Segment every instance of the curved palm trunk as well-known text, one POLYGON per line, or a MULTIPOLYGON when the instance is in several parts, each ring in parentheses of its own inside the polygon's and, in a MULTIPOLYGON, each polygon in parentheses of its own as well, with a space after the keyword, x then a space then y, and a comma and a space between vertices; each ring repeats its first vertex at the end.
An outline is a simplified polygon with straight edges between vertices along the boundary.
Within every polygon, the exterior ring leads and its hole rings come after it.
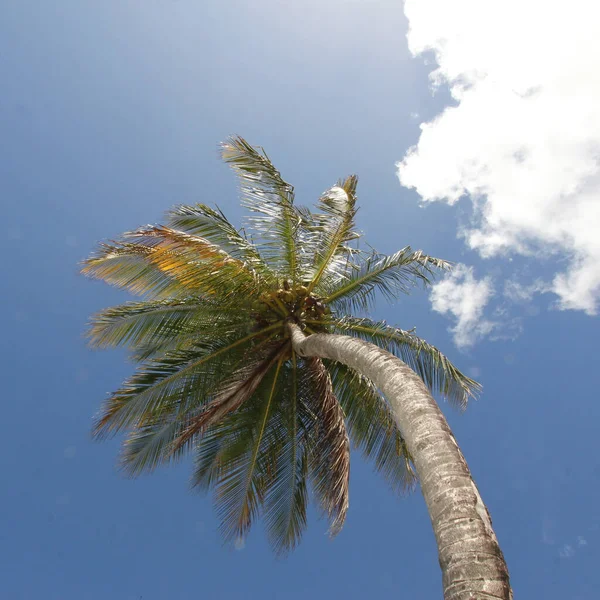
POLYGON ((414 462, 435 534, 443 577, 444 600, 489 599, 512 600, 508 570, 491 524, 491 519, 472 478, 466 462, 440 409, 421 379, 401 360, 375 345, 349 336, 325 334, 304 335, 298 326, 291 324, 290 329, 294 350, 301 356, 313 356, 338 361, 354 369, 371 380, 390 402, 397 424, 405 439, 414 462))

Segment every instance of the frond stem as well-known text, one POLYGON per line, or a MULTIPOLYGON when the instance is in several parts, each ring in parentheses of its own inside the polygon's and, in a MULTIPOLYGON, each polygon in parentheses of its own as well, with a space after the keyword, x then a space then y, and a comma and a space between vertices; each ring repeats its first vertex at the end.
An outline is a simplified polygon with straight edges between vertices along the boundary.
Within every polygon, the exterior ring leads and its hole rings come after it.
POLYGON ((219 349, 207 356, 204 356, 198 360, 190 364, 173 374, 162 380, 158 383, 157 387, 164 385, 188 370, 194 368, 208 360, 212 359, 221 354, 236 347, 241 344, 269 331, 272 331, 280 327, 283 323, 281 320, 260 330, 237 340, 229 345, 219 349))
POLYGON ((280 357, 277 361, 277 365, 267 404, 265 408, 264 416, 262 421, 261 426, 253 452, 252 461, 248 472, 248 476, 246 484, 245 497, 244 502, 247 501, 246 497, 252 481, 252 477, 258 456, 262 439, 271 410, 271 405, 274 395, 279 374, 283 361, 283 357, 280 357))

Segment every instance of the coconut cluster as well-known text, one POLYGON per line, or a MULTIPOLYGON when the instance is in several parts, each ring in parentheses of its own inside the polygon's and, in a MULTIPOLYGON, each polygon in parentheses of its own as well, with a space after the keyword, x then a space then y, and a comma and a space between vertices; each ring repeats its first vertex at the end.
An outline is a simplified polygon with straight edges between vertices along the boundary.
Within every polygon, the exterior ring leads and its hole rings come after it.
POLYGON ((292 318, 301 325, 305 320, 316 321, 322 320, 324 316, 331 313, 330 309, 323 303, 321 299, 310 292, 306 284, 291 286, 288 280, 284 280, 280 288, 261 294, 260 298, 253 303, 257 323, 262 326, 287 318, 292 318))

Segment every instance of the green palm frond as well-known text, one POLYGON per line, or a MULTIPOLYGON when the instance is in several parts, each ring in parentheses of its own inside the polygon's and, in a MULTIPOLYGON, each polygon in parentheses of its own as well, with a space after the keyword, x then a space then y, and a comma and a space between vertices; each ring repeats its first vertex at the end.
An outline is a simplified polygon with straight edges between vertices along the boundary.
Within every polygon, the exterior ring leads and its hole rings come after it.
POLYGON ((129 356, 134 363, 142 363, 150 359, 156 359, 180 351, 188 351, 212 343, 216 339, 234 339, 241 338, 252 332, 248 321, 237 321, 233 318, 229 321, 215 318, 212 322, 209 318, 205 320, 200 318, 189 323, 189 328, 185 328, 180 332, 171 336, 162 338, 157 337, 154 341, 140 344, 131 349, 129 356), (210 333, 199 340, 198 332, 201 327, 208 328, 210 333))
POLYGON ((349 504, 350 449, 348 435, 345 424, 343 411, 333 389, 330 375, 320 358, 309 358, 305 360, 306 388, 303 401, 314 416, 312 427, 313 433, 310 438, 309 468, 312 476, 314 491, 323 509, 328 515, 330 522, 330 532, 332 536, 336 535, 343 527, 349 504))
POLYGON ((297 546, 306 527, 307 521, 308 491, 308 455, 306 446, 299 445, 297 441, 292 438, 293 430, 288 428, 288 445, 283 442, 274 462, 273 483, 265 504, 265 518, 268 537, 277 555, 283 555, 292 550, 297 546))
POLYGON ((207 427, 222 420, 225 415, 237 409, 252 396, 275 362, 280 362, 287 351, 288 343, 280 343, 270 352, 253 352, 253 356, 234 372, 229 375, 220 388, 214 391, 208 404, 202 406, 200 410, 188 415, 186 424, 181 434, 174 442, 173 450, 176 452, 207 427))
POLYGON ((191 487, 201 492, 208 492, 217 481, 220 472, 219 468, 220 462, 218 458, 220 451, 228 445, 234 439, 226 425, 228 425, 231 419, 225 418, 224 421, 206 429, 201 436, 196 442, 194 448, 194 465, 192 475, 190 482, 191 487))
POLYGON ((144 471, 150 471, 158 466, 179 458, 191 448, 195 437, 202 429, 218 422, 252 395, 271 366, 281 356, 282 348, 280 343, 275 349, 262 348, 254 348, 251 354, 245 356, 240 362, 244 365, 226 377, 214 391, 210 402, 199 409, 186 409, 179 405, 175 411, 163 406, 155 409, 142 424, 134 428, 124 443, 121 458, 121 467, 131 476, 139 475, 144 471))
POLYGON ((465 375, 453 365, 451 361, 435 347, 427 343, 412 332, 389 326, 384 322, 375 322, 365 318, 344 317, 344 318, 331 321, 332 332, 352 335, 379 345, 399 357, 419 375, 432 392, 441 394, 464 410, 470 397, 475 397, 481 390, 480 384, 465 375))
MULTIPOLYGON (((140 426, 153 419, 157 413, 176 412, 185 417, 188 411, 205 402, 210 395, 235 368, 243 358, 253 340, 265 334, 264 330, 236 340, 221 339, 216 342, 205 344, 193 350, 173 352, 159 359, 152 359, 145 364, 116 392, 106 402, 100 416, 96 422, 93 431, 95 437, 101 438, 115 434, 124 428, 140 426)), ((277 329, 275 324, 271 329, 277 329)))
POLYGON ((277 274, 289 277, 294 283, 299 279, 298 266, 297 236, 301 219, 294 205, 294 188, 283 180, 280 173, 273 165, 264 150, 253 147, 240 137, 234 136, 222 145, 222 156, 225 162, 231 166, 241 180, 242 204, 252 212, 253 216, 248 219, 253 231, 260 235, 255 244, 260 254, 277 274))
POLYGON ((265 521, 268 536, 276 553, 280 555, 292 550, 299 542, 307 521, 308 490, 307 486, 308 468, 307 427, 302 421, 302 402, 297 360, 294 354, 285 369, 285 387, 283 399, 276 408, 280 437, 274 449, 273 471, 270 477, 270 486, 265 498, 265 521))
POLYGON ((272 452, 279 428, 270 426, 275 408, 278 385, 281 385, 280 376, 282 362, 280 358, 271 377, 263 380, 256 398, 251 430, 227 447, 219 456, 221 475, 216 485, 216 492, 218 500, 217 507, 221 520, 221 530, 226 540, 233 540, 245 537, 253 522, 259 515, 269 481, 269 471, 273 469, 272 463, 274 457, 272 452))
POLYGON ((395 423, 391 410, 385 399, 370 381, 343 364, 328 360, 327 367, 331 375, 334 391, 345 414, 348 431, 354 445, 360 449, 366 458, 372 460, 376 469, 383 475, 396 493, 405 493, 413 489, 416 478, 405 442, 395 423))
POLYGON ((120 467, 128 476, 135 477, 145 472, 150 472, 159 466, 175 460, 184 455, 189 448, 182 445, 176 453, 172 451, 174 441, 181 435, 183 423, 175 414, 154 417, 153 421, 139 427, 132 429, 123 445, 120 460, 120 467))
POLYGON ((356 212, 356 194, 357 176, 350 176, 325 192, 319 200, 320 213, 313 215, 313 224, 311 228, 316 242, 312 244, 314 253, 314 258, 311 273, 310 282, 308 286, 309 292, 316 288, 324 276, 334 281, 343 280, 346 276, 349 260, 354 251, 347 243, 360 237, 354 229, 355 225, 354 220, 356 212))
POLYGON ((147 347, 191 335, 197 339, 197 331, 218 327, 221 323, 229 330, 238 328, 243 324, 247 326, 248 314, 242 307, 228 309, 201 298, 183 298, 174 300, 163 300, 151 302, 132 302, 102 310, 92 317, 88 334, 92 346, 100 348, 116 347, 123 345, 133 348, 147 347))
POLYGON ((419 283, 426 286, 431 284, 436 274, 436 270, 447 270, 451 268, 451 263, 437 258, 426 255, 421 251, 414 251, 408 246, 392 255, 387 256, 376 253, 372 254, 359 264, 357 269, 352 272, 333 289, 329 289, 325 302, 330 303, 338 309, 344 311, 353 308, 364 310, 368 308, 377 291, 381 292, 390 301, 396 300, 401 293, 407 294, 419 283))
POLYGON ((205 238, 225 251, 232 257, 244 262, 251 269, 267 284, 274 284, 275 276, 262 258, 255 245, 230 223, 218 207, 213 209, 203 204, 197 204, 193 206, 180 205, 173 208, 167 214, 167 219, 170 226, 187 233, 205 238))

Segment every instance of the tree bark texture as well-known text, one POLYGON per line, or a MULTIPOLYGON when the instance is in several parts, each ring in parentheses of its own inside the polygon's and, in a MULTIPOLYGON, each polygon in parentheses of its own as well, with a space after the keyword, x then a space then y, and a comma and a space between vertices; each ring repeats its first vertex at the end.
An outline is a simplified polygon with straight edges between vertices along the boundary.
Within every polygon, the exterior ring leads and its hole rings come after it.
POLYGON ((390 404, 397 424, 411 453, 434 530, 443 578, 444 600, 491 599, 512 600, 508 570, 491 523, 491 519, 472 478, 468 467, 443 414, 424 383, 413 370, 397 357, 373 344, 348 336, 328 334, 317 334, 305 336, 298 326, 291 324, 290 329, 294 350, 301 356, 313 356, 341 362, 371 380, 384 395, 390 404))

